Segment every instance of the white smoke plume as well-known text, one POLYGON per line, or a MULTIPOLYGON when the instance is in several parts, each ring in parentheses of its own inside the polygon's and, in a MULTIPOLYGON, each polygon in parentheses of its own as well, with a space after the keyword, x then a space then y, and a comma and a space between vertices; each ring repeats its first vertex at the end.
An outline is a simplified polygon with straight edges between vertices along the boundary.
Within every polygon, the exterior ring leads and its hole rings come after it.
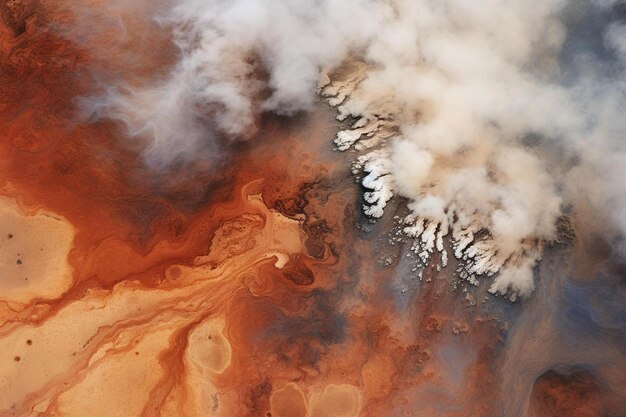
POLYGON ((147 138, 149 144, 148 155, 152 162, 166 163, 180 156, 189 157, 202 145, 222 139, 245 139, 254 133, 255 120, 263 110, 288 115, 311 108, 316 98, 315 88, 321 66, 336 66, 354 49, 367 43, 376 31, 378 18, 372 21, 372 16, 384 17, 388 5, 367 0, 333 1, 284 0, 276 1, 240 0, 175 0, 166 8, 157 13, 154 19, 172 34, 173 40, 180 52, 180 59, 166 79, 149 83, 145 88, 127 87, 109 89, 106 95, 87 102, 88 112, 124 121, 131 134, 147 138))
POLYGON ((530 294, 534 288, 533 267, 540 258, 543 245, 556 237, 556 222, 564 207, 584 197, 599 215, 614 220, 605 227, 619 237, 626 228, 626 200, 621 183, 626 164, 622 135, 626 132, 625 99, 626 26, 613 13, 620 1, 545 0, 531 3, 519 0, 178 0, 155 17, 165 30, 171 30, 181 55, 168 77, 150 88, 115 90, 100 102, 102 114, 125 121, 131 133, 149 138, 151 156, 162 162, 180 156, 217 137, 235 139, 249 136, 260 113, 268 111, 287 115, 310 109, 320 93, 349 125, 334 139, 338 150, 356 149, 354 168, 366 190, 364 212, 373 217, 382 217, 387 202, 396 194, 409 200, 410 215, 403 219, 405 235, 415 239, 414 250, 425 263, 437 251, 444 267, 448 260, 447 239, 458 264, 460 277, 475 284, 480 276, 494 276, 490 291, 515 297, 530 294), (578 47, 579 35, 590 20, 600 44, 578 47))

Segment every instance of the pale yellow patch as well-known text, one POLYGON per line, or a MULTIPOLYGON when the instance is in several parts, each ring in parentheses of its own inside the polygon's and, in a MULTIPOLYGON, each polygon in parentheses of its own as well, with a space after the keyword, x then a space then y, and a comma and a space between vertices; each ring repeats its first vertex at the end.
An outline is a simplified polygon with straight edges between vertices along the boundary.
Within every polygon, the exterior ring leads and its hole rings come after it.
POLYGON ((69 222, 56 214, 40 210, 32 214, 24 213, 12 199, 0 198, 0 300, 11 303, 26 304, 36 298, 51 299, 61 296, 70 286, 72 281, 72 271, 68 261, 68 254, 71 249, 75 231, 69 222))
POLYGON ((321 394, 314 395, 311 399, 312 417, 358 417, 361 410, 361 394, 358 388, 352 385, 345 384, 337 385, 332 384, 327 386, 321 394))

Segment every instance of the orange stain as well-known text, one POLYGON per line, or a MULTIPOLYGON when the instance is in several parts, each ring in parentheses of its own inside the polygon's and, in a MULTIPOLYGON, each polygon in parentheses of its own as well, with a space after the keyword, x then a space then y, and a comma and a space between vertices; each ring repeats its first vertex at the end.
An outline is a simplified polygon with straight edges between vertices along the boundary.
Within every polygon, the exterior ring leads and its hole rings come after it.
MULTIPOLYGON (((77 116, 76 99, 99 92, 93 73, 124 77, 131 84, 135 75, 156 77, 170 65, 174 53, 166 39, 144 20, 122 14, 123 23, 135 25, 141 36, 122 40, 109 33, 79 43, 81 13, 102 5, 95 0, 88 3, 17 1, 0 4, 0 192, 16 221, 0 224, 6 247, 19 244, 22 234, 30 233, 22 265, 10 265, 9 273, 34 268, 27 284, 10 281, 24 290, 18 296, 0 300, 0 416, 181 416, 349 417, 366 416, 496 416, 492 398, 500 390, 491 358, 498 349, 503 330, 495 320, 463 307, 461 296, 448 289, 448 276, 431 268, 405 318, 399 317, 387 285, 394 270, 377 264, 378 240, 363 235, 356 227, 358 194, 343 156, 330 155, 329 142, 335 128, 331 116, 323 110, 288 120, 271 115, 259 120, 255 137, 234 146, 218 166, 199 160, 157 171, 144 163, 139 145, 126 136, 123 127, 111 122, 87 122, 77 116), (144 51, 149 33, 162 48, 162 55, 144 51), (467 353, 440 354, 440 349, 457 346, 467 347, 467 353), (449 360, 465 360, 457 377, 449 360)), ((557 391, 539 387, 554 396, 557 391)))

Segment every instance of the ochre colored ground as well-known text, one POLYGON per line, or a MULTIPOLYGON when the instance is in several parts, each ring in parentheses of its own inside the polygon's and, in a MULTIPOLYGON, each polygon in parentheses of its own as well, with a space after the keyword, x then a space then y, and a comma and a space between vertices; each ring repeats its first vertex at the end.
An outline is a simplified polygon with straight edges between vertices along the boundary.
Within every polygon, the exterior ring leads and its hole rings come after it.
MULTIPOLYGON (((145 164, 139 147, 118 123, 88 121, 77 113, 76 99, 97 93, 103 77, 154 76, 174 59, 170 44, 145 22, 121 15, 144 38, 84 37, 86 10, 98 8, 98 1, 2 2, 0 12, 0 416, 74 416, 78 417, 187 416, 346 417, 369 416, 495 416, 493 397, 500 397, 493 358, 501 347, 503 327, 495 320, 466 309, 463 297, 449 290, 447 277, 433 269, 426 272, 423 286, 400 315, 389 285, 396 265, 384 269, 376 258, 378 241, 358 231, 358 196, 344 156, 331 155, 329 141, 333 134, 332 116, 323 110, 288 120, 270 116, 258 122, 256 137, 233 146, 218 163, 191 162, 157 170, 145 164), (141 49, 140 61, 130 58, 141 49)), ((561 394, 549 382, 539 387, 544 398, 561 394)))

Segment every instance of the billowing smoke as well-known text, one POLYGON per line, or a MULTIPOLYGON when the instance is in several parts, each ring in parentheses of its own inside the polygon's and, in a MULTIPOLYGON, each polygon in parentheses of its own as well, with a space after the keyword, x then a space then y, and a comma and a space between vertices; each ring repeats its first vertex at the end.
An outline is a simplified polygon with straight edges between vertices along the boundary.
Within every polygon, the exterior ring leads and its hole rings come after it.
POLYGON ((355 49, 365 46, 381 25, 381 19, 390 10, 387 4, 365 0, 347 1, 285 1, 274 2, 250 0, 227 1, 219 0, 186 0, 172 2, 171 7, 163 8, 152 17, 167 31, 171 31, 181 57, 165 78, 140 88, 125 85, 115 88, 108 87, 104 95, 86 101, 87 110, 98 115, 121 120, 126 124, 131 135, 147 138, 150 162, 167 163, 179 157, 191 157, 200 148, 220 142, 245 139, 253 135, 256 119, 263 110, 288 115, 311 108, 316 99, 315 89, 322 65, 332 67, 339 64, 355 49))
POLYGON ((407 198, 409 213, 402 221, 404 235, 416 239, 413 248, 425 265, 436 252, 442 267, 449 261, 448 249, 459 262, 459 276, 473 284, 483 275, 495 275, 490 291, 515 297, 529 294, 534 289, 533 268, 541 257, 543 245, 557 238, 557 219, 580 210, 596 213, 598 230, 617 242, 626 228, 626 201, 619 191, 626 160, 621 137, 626 130, 625 99, 626 26, 620 19, 621 2, 548 0, 531 4, 518 0, 281 0, 178 0, 158 11, 153 18, 174 36, 180 57, 166 77, 145 87, 121 87, 95 99, 97 114, 124 121, 131 134, 148 140, 148 159, 161 163, 193 155, 197 149, 208 146, 217 153, 225 143, 250 137, 260 114, 270 112, 288 115, 310 109, 321 94, 338 110, 338 119, 347 124, 334 141, 339 150, 356 149, 355 173, 362 176, 366 215, 381 217, 388 201, 395 195, 407 198))

